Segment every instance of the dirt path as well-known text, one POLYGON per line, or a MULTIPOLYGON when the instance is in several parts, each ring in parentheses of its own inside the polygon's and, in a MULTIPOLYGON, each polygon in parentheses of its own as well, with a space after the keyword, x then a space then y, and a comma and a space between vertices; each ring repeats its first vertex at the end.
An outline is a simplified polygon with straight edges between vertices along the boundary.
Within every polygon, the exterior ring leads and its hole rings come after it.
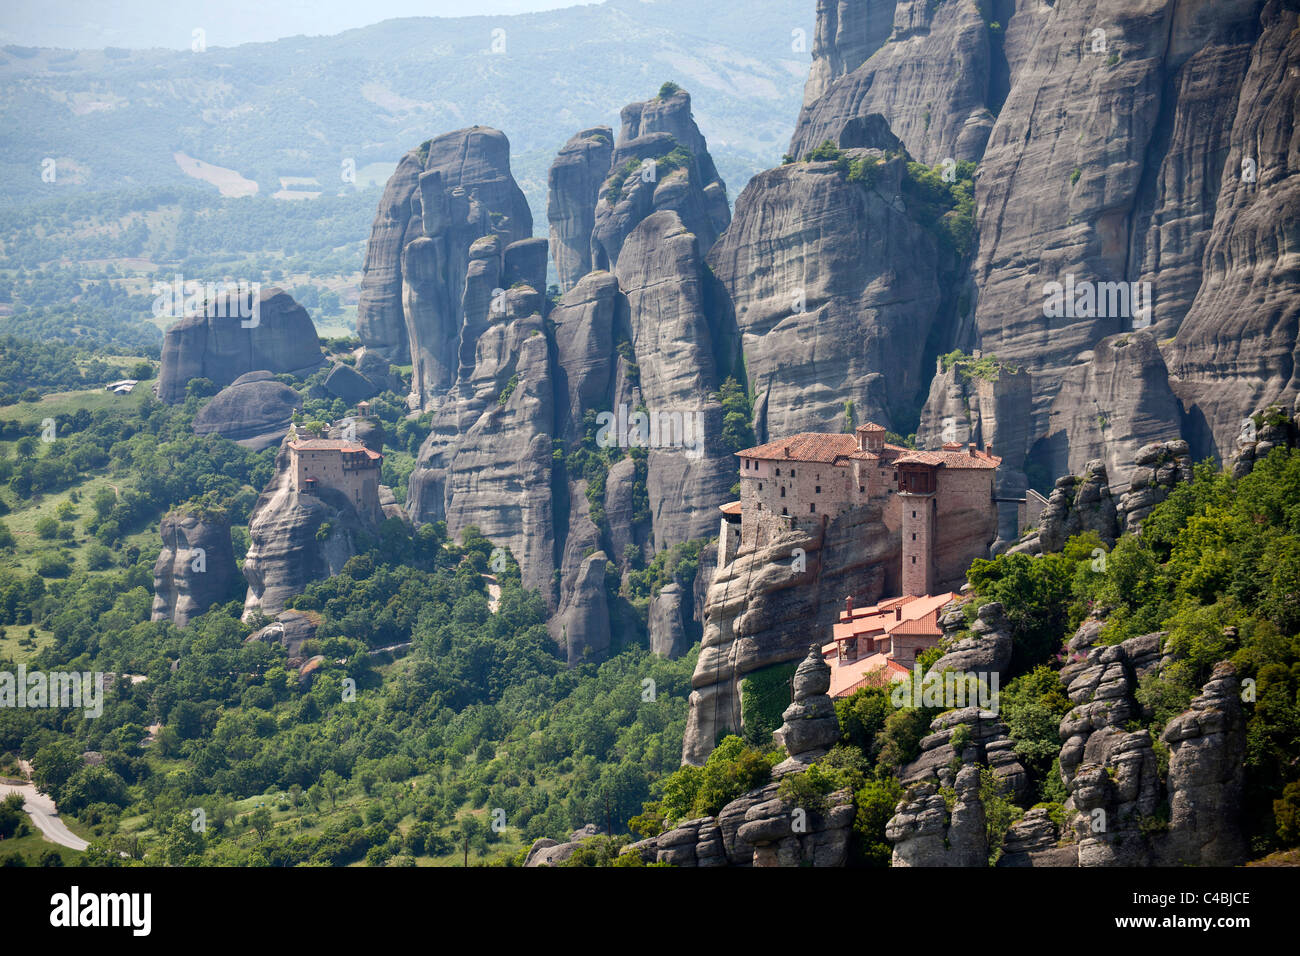
POLYGON ((480 575, 485 579, 489 598, 489 605, 490 613, 495 614, 498 612, 500 604, 501 589, 495 577, 489 574, 480 575))

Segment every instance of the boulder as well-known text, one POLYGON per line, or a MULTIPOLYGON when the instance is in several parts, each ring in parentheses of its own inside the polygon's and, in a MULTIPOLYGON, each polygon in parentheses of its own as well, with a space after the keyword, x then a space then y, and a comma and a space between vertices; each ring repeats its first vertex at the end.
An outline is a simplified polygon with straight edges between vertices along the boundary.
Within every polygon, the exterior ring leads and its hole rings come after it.
POLYGON ((306 310, 282 289, 271 286, 258 291, 255 315, 248 318, 217 314, 225 310, 217 303, 209 303, 204 311, 183 317, 165 332, 158 386, 158 397, 169 404, 183 401, 187 394, 186 387, 193 378, 207 378, 219 386, 229 385, 246 373, 256 371, 307 375, 324 362, 315 328, 306 310))
POLYGON ((254 372, 242 376, 221 391, 200 410, 194 421, 195 435, 217 434, 253 451, 259 451, 279 444, 287 433, 294 413, 302 408, 303 399, 297 391, 275 380, 266 372, 254 372))

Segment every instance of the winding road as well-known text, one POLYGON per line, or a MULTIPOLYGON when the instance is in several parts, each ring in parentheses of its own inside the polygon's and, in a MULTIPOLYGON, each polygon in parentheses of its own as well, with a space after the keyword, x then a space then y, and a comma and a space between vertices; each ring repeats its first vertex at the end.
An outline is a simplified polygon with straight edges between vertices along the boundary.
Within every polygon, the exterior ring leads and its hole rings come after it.
MULTIPOLYGON (((47 840, 78 851, 84 851, 89 845, 87 841, 77 836, 69 830, 58 815, 56 805, 53 799, 46 795, 38 792, 32 783, 21 784, 0 780, 0 800, 12 793, 20 793, 24 798, 23 810, 30 816, 33 823, 47 840)), ((23 769, 29 772, 28 767, 24 765, 23 769)))

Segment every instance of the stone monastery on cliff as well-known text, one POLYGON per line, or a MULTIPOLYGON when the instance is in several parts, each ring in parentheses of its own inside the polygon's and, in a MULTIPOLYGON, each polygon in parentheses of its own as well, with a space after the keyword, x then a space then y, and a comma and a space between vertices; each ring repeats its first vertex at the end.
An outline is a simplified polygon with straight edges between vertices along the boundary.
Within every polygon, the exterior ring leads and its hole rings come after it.
POLYGON ((292 487, 298 494, 317 494, 321 488, 328 488, 343 494, 361 516, 375 524, 383 520, 378 490, 383 456, 354 441, 334 439, 311 438, 290 440, 292 487))
POLYGON ((741 500, 724 507, 719 563, 728 564, 737 551, 762 547, 782 532, 824 523, 850 509, 869 504, 879 505, 885 532, 899 537, 902 552, 898 578, 902 595, 929 595, 942 585, 961 581, 973 559, 985 556, 997 533, 997 506, 994 492, 995 474, 1001 459, 970 444, 946 443, 940 451, 919 451, 886 443, 884 427, 867 422, 850 434, 802 433, 739 452, 741 500))

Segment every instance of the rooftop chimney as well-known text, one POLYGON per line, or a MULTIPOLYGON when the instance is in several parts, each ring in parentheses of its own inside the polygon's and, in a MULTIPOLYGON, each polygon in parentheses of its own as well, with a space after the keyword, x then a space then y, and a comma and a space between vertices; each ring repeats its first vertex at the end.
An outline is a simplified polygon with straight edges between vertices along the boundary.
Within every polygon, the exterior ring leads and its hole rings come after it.
POLYGON ((845 597, 846 619, 851 621, 854 607, 853 602, 853 597, 850 595, 845 597))
POLYGON ((895 607, 895 621, 901 621, 902 604, 895 607))

